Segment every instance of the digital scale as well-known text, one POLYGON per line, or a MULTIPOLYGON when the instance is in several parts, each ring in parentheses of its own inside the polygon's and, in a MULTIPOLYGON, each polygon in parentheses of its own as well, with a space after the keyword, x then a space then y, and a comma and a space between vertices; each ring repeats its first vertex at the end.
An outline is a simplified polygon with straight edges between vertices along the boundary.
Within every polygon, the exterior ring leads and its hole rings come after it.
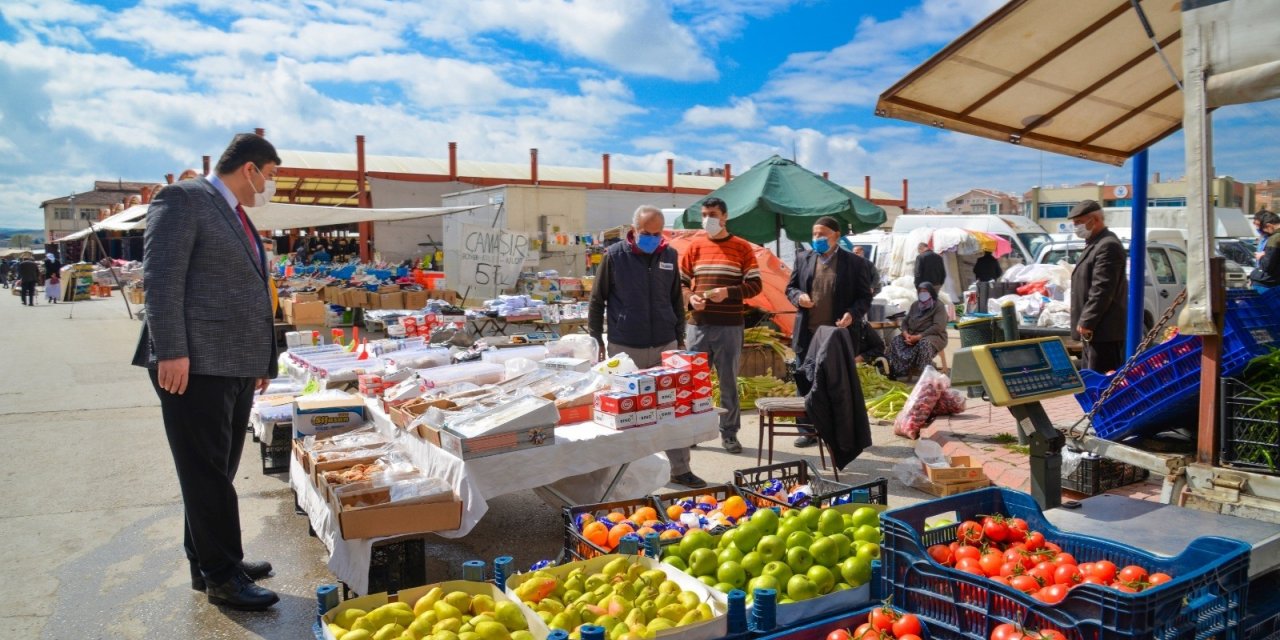
POLYGON ((1041 405, 1040 400, 1081 392, 1083 384, 1061 339, 1057 336, 974 346, 958 350, 953 359, 951 378, 953 386, 983 386, 993 405, 1007 407, 1016 419, 1019 429, 1029 440, 1031 492, 1034 499, 1046 510, 1061 505, 1061 451, 1066 438, 1055 428, 1041 405))

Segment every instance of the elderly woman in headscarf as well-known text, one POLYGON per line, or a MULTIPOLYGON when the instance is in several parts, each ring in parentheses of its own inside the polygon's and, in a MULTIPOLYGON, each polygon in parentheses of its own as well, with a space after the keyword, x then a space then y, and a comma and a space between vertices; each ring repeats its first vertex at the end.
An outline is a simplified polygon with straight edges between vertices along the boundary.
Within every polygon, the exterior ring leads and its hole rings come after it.
POLYGON ((918 300, 914 302, 901 322, 901 333, 890 341, 887 353, 892 378, 898 379, 906 377, 928 365, 947 343, 946 328, 948 317, 945 307, 938 299, 936 287, 931 282, 921 282, 918 288, 918 300))

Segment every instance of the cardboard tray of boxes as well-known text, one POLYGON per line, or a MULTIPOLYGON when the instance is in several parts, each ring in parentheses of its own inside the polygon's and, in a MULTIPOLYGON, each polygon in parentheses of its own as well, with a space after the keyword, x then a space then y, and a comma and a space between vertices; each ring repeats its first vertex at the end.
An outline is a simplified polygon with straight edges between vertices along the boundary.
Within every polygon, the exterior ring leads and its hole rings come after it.
POLYGON ((693 414, 708 412, 714 408, 711 400, 710 367, 707 353, 674 350, 663 352, 661 366, 630 373, 613 375, 611 381, 612 389, 598 392, 595 396, 593 418, 595 422, 612 429, 627 429, 647 426, 693 414))
POLYGON ((946 468, 936 468, 928 465, 924 465, 928 482, 917 488, 936 496, 945 497, 990 486, 991 482, 986 475, 980 462, 972 460, 969 456, 953 456, 948 458, 950 466, 946 468))

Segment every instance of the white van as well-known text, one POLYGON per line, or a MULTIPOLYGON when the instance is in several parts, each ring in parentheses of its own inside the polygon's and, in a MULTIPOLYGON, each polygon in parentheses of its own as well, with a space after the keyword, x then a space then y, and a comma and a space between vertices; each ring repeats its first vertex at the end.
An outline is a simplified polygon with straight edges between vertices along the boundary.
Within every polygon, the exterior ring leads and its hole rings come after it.
POLYGON ((1032 263, 1042 247, 1052 240, 1050 235, 1040 226, 1026 217, 1018 215, 901 215, 896 220, 893 227, 893 234, 906 234, 917 228, 953 228, 984 232, 1004 238, 1010 242, 1012 250, 1005 265, 1017 262, 1028 264, 1032 263))

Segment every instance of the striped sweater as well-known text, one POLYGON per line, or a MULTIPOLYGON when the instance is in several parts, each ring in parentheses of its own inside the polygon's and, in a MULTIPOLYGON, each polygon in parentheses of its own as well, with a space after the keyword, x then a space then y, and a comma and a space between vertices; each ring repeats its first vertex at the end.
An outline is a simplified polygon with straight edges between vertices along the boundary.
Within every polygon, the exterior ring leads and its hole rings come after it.
POLYGON ((713 288, 726 287, 729 295, 723 302, 715 303, 708 300, 704 310, 692 312, 691 324, 700 325, 738 326, 744 325, 743 313, 744 307, 743 301, 761 293, 763 286, 762 278, 754 255, 754 245, 733 235, 715 241, 704 234, 698 234, 687 249, 682 252, 680 259, 681 284, 693 293, 700 295, 713 288))

